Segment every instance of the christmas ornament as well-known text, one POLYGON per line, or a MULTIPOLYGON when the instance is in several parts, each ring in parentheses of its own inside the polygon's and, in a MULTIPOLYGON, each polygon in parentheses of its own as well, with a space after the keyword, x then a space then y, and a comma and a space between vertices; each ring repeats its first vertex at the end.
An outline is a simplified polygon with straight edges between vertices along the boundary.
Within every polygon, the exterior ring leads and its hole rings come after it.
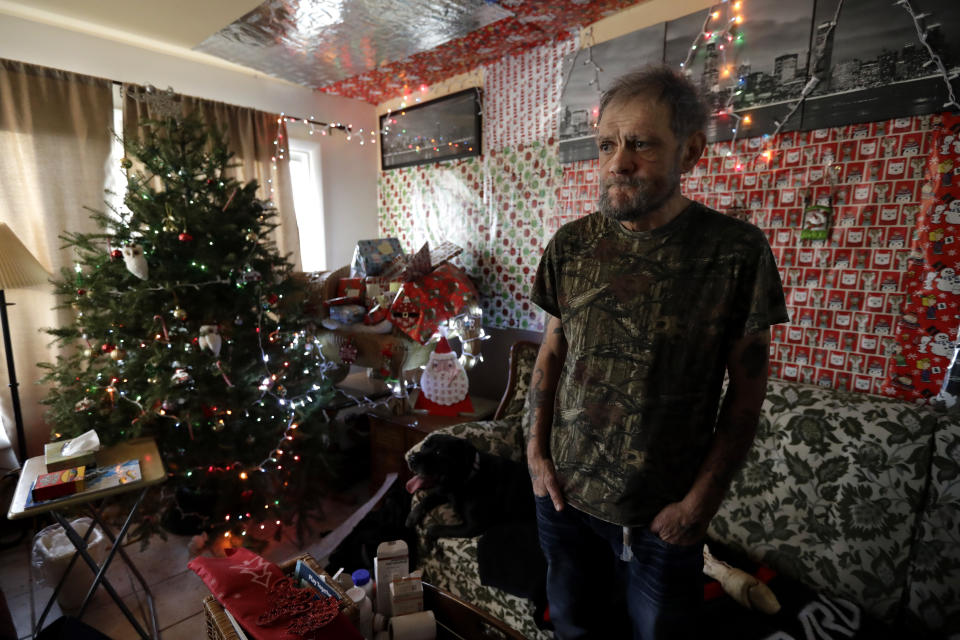
POLYGON ((167 233, 172 233, 177 231, 178 227, 175 219, 171 217, 167 217, 164 221, 162 228, 163 231, 167 233))
POLYGON ((129 158, 123 157, 120 161, 120 165, 123 169, 127 170, 131 168, 132 166, 132 162, 129 158))
POLYGON ((187 232, 183 232, 179 234, 178 239, 180 242, 185 243, 191 242, 193 240, 193 236, 187 232))
POLYGON ((81 296, 85 296, 87 292, 85 289, 81 288, 80 287, 77 291, 77 295, 83 297, 81 296))
POLYGON ((77 412, 83 412, 88 410, 92 408, 95 404, 93 400, 85 396, 83 399, 77 402, 74 406, 74 410, 77 412))
POLYGON ((126 358, 127 352, 122 349, 115 349, 110 352, 110 358, 116 361, 123 360, 126 358))
POLYGON ((113 351, 116 347, 110 343, 105 343, 101 346, 101 350, 105 353, 109 353, 113 351))
POLYGON ((92 357, 93 355, 93 349, 89 348, 87 348, 83 350, 83 356, 88 359, 92 357))
POLYGON ((112 249, 109 254, 112 261, 113 260, 117 260, 122 258, 123 254, 121 250, 117 249, 112 249))
POLYGON ((351 364, 356 361, 358 354, 358 349, 352 338, 346 338, 341 344, 339 348, 339 357, 342 362, 347 364, 351 364))
POLYGON ((427 410, 430 414, 455 416, 462 412, 473 412, 473 406, 468 394, 469 382, 466 372, 460 363, 457 355, 450 347, 445 337, 441 337, 435 350, 430 356, 428 363, 421 376, 420 384, 421 391, 414 408, 427 410))
POLYGON ((129 245, 122 248, 124 261, 127 268, 132 274, 142 280, 148 280, 149 268, 143 252, 142 246, 138 245, 129 245))
POLYGON ((209 349, 215 356, 219 356, 222 344, 222 340, 219 331, 219 326, 214 324, 202 325, 199 330, 198 346, 202 349, 209 349))
POLYGON ((176 320, 183 321, 187 319, 187 312, 177 305, 171 312, 171 314, 176 320))
POLYGON ((246 240, 250 242, 257 242, 259 238, 257 234, 253 232, 251 232, 246 236, 246 240))
POLYGON ((171 377, 171 383, 178 385, 183 385, 192 382, 192 378, 189 374, 186 369, 182 368, 178 368, 175 372, 171 377))

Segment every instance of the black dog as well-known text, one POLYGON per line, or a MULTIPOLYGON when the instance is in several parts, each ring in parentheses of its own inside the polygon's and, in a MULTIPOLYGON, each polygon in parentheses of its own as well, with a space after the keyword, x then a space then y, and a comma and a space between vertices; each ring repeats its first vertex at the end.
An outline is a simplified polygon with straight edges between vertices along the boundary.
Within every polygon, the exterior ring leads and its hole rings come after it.
POLYGON ((473 537, 481 534, 492 525, 535 519, 535 510, 531 481, 524 465, 498 456, 480 452, 466 440, 446 434, 433 434, 425 440, 421 449, 409 458, 409 467, 415 475, 406 485, 410 494, 419 489, 427 489, 427 494, 411 511, 406 521, 408 527, 415 527, 427 512, 442 503, 450 503, 463 523, 458 525, 434 525, 424 533, 429 543, 440 537, 473 537))

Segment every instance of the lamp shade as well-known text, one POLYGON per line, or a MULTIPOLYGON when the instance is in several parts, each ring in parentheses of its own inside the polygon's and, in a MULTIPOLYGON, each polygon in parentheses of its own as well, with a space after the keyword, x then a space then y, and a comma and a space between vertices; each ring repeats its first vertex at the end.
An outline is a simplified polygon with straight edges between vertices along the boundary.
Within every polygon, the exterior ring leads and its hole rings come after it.
POLYGON ((45 269, 19 239, 6 223, 0 223, 0 289, 4 290, 31 286, 45 283, 50 276, 49 272, 45 269))

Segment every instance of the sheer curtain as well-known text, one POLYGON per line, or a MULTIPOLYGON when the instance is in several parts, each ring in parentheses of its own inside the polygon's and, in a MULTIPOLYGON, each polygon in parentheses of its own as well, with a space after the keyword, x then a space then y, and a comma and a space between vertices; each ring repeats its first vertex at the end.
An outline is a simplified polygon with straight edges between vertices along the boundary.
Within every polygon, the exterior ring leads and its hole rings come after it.
MULTIPOLYGON (((281 157, 275 152, 278 130, 281 136, 282 146, 286 148, 286 125, 279 116, 249 108, 187 96, 177 95, 173 98, 180 103, 180 111, 185 114, 199 111, 207 124, 222 131, 228 147, 235 155, 233 160, 238 165, 233 171, 233 176, 242 182, 257 180, 260 186, 259 196, 263 200, 273 202, 277 210, 279 226, 274 231, 274 240, 281 255, 288 255, 296 271, 301 269, 299 236, 294 207, 288 152, 281 157)), ((158 102, 143 99, 146 88, 135 85, 124 85, 124 136, 140 136, 139 123, 145 119, 157 119, 164 107, 158 102)))
MULTIPOLYGON (((84 206, 102 210, 110 149, 113 111, 111 81, 0 59, 0 221, 6 222, 35 257, 53 274, 73 264, 72 251, 62 248, 58 235, 64 231, 95 231, 95 226, 84 206)), ((15 303, 8 311, 29 455, 38 455, 50 435, 43 418, 44 407, 39 404, 46 391, 37 383, 43 373, 35 364, 40 361, 52 362, 55 355, 48 336, 38 330, 71 322, 71 310, 52 310, 57 303, 50 284, 6 292, 8 301, 15 303)), ((9 441, 16 441, 6 366, 0 366, 0 406, 9 441)))

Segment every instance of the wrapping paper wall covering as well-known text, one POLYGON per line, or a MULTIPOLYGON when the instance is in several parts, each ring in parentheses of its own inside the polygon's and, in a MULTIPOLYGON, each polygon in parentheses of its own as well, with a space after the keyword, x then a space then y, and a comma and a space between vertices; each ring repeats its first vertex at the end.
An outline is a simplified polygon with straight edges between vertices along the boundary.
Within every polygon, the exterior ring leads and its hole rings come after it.
POLYGON ((558 102, 563 80, 560 73, 555 72, 562 66, 563 58, 576 50, 576 41, 567 40, 563 42, 537 48, 518 56, 507 58, 500 63, 487 67, 485 80, 483 117, 484 117, 483 145, 485 149, 497 150, 544 140, 551 146, 558 130, 559 118, 558 102))
POLYGON ((534 272, 548 238, 543 222, 558 206, 557 196, 562 173, 554 145, 537 143, 485 154, 483 158, 443 164, 423 165, 381 173, 379 187, 381 236, 396 236, 408 252, 428 241, 434 246, 445 239, 465 248, 455 260, 473 279, 479 291, 485 324, 490 326, 542 330, 541 312, 528 301, 534 272))
MULTIPOLYGON (((960 293, 960 242, 960 177, 953 174, 960 161, 960 120, 934 115, 783 134, 773 144, 778 151, 769 162, 759 155, 761 139, 739 140, 731 156, 728 142, 710 145, 699 166, 683 180, 683 193, 719 210, 746 218, 766 232, 781 271, 793 323, 774 328, 770 372, 778 378, 922 401, 938 393, 957 340, 960 293), (829 238, 818 246, 800 237, 805 199, 832 203, 833 219, 829 238)), ((542 314, 527 301, 533 276, 545 243, 562 224, 594 211, 598 192, 595 160, 559 165, 554 131, 544 126, 547 116, 554 123, 561 81, 559 67, 545 63, 569 50, 573 42, 544 47, 486 68, 484 139, 485 155, 479 159, 382 173, 380 182, 381 232, 399 237, 408 251, 427 240, 450 240, 466 248, 461 263, 477 284, 488 326, 542 330, 542 314), (538 99, 525 97, 528 86, 538 99)))
POLYGON ((918 240, 916 248, 908 257, 905 278, 906 297, 903 314, 899 317, 886 393, 917 400, 935 397, 941 390, 942 382, 957 348, 960 319, 960 116, 945 114, 941 126, 935 130, 926 166, 932 187, 925 193, 916 231, 918 240))
MULTIPOLYGON (((520 0, 501 0, 498 4, 515 15, 472 32, 466 36, 443 44, 431 50, 413 55, 398 61, 390 62, 366 73, 321 87, 321 91, 363 100, 376 104, 419 90, 422 84, 430 85, 487 64, 498 65, 502 61, 537 47, 552 48, 551 44, 584 26, 636 3, 636 0, 556 0, 549 2, 535 2, 520 0)), ((357 42, 362 45, 362 39, 358 33, 357 42)))

